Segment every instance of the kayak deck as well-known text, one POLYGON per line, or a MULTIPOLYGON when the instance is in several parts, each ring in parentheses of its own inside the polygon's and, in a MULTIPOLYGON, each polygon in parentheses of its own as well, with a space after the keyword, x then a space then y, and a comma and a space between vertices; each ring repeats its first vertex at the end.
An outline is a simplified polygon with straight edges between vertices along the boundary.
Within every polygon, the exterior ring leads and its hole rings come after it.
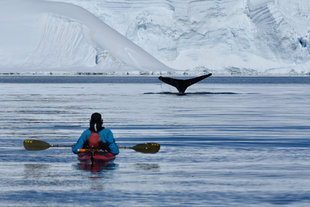
POLYGON ((78 160, 82 162, 97 162, 95 163, 102 162, 109 162, 114 160, 115 159, 115 155, 109 152, 95 152, 94 154, 91 152, 81 152, 79 153, 78 154, 78 160))

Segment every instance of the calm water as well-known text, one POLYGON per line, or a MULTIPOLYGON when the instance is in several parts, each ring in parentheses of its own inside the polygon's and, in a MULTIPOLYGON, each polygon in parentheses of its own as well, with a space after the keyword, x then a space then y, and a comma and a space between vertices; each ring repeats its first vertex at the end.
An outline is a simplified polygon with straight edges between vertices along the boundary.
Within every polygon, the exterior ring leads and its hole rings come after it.
POLYGON ((114 78, 82 77, 65 79, 61 77, 48 78, 44 77, 0 77, 0 84, 0 167, 0 206, 280 206, 310 206, 310 107, 309 78, 285 78, 281 77, 253 78, 229 77, 216 78, 211 77, 202 83, 189 87, 187 96, 177 96, 173 87, 162 84, 155 78, 149 77, 114 78), (88 125, 89 118, 92 112, 102 112, 106 126, 112 130, 119 145, 130 146, 145 142, 157 142, 162 146, 158 154, 145 154, 123 149, 111 166, 82 166, 68 148, 51 148, 45 151, 31 152, 23 149, 23 140, 29 138, 43 140, 53 144, 73 144, 88 125))

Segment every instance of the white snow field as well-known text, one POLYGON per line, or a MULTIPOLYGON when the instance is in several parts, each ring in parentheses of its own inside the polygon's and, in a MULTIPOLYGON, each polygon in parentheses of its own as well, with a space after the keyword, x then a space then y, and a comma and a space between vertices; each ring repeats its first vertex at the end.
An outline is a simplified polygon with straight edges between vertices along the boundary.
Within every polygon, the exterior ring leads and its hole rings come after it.
POLYGON ((108 0, 60 0, 56 1, 32 0, 1 0, 0 5, 0 73, 24 73, 39 72, 43 73, 56 72, 60 73, 97 72, 112 74, 147 74, 168 72, 172 73, 196 73, 211 72, 215 74, 260 75, 278 74, 308 75, 310 71, 310 51, 309 40, 310 25, 309 16, 310 2, 305 0, 192 0, 120 0, 116 1, 108 0))

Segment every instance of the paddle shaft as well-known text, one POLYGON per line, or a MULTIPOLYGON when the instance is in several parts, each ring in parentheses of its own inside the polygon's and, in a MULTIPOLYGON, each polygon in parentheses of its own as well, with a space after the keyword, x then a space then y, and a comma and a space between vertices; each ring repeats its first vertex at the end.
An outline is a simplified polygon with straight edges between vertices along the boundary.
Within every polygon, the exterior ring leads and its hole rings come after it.
POLYGON ((56 145, 51 145, 51 147, 72 147, 74 145, 67 145, 55 144, 56 145))
MULTIPOLYGON (((71 147, 74 145, 66 145, 54 144, 56 145, 53 144, 49 147, 61 147, 59 148, 63 147, 66 148, 67 147, 71 147)), ((134 147, 120 146, 117 147, 120 149, 134 149, 134 147)))
POLYGON ((120 149, 133 149, 133 147, 119 146, 117 147, 120 149))
MULTIPOLYGON (((33 151, 38 151, 47 149, 51 147, 71 147, 74 145, 64 145, 56 144, 52 145, 44 141, 38 140, 24 140, 24 146, 26 150, 33 151)), ((158 152, 160 148, 160 145, 156 143, 140 143, 142 144, 138 144, 132 147, 118 146, 118 148, 123 149, 132 149, 135 151, 143 153, 153 153, 153 154, 158 152)))
MULTIPOLYGON (((49 147, 61 147, 59 148, 63 147, 66 148, 67 147, 71 147, 74 145, 66 145, 54 144, 56 145, 53 144, 49 147)), ((122 146, 118 146, 119 149, 135 149, 132 147, 122 146)))

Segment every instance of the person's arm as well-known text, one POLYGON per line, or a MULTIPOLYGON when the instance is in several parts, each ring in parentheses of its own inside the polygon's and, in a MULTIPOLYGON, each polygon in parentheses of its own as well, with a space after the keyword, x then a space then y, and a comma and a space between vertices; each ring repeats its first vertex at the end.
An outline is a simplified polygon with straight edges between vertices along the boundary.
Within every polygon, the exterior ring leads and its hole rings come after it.
POLYGON ((116 145, 115 140, 113 134, 111 130, 107 129, 106 140, 111 151, 111 153, 113 153, 115 155, 119 154, 119 150, 117 144, 116 145))
POLYGON ((76 154, 77 154, 79 149, 82 149, 85 142, 88 138, 89 137, 89 133, 88 130, 87 130, 83 132, 75 145, 72 146, 72 152, 76 154))

